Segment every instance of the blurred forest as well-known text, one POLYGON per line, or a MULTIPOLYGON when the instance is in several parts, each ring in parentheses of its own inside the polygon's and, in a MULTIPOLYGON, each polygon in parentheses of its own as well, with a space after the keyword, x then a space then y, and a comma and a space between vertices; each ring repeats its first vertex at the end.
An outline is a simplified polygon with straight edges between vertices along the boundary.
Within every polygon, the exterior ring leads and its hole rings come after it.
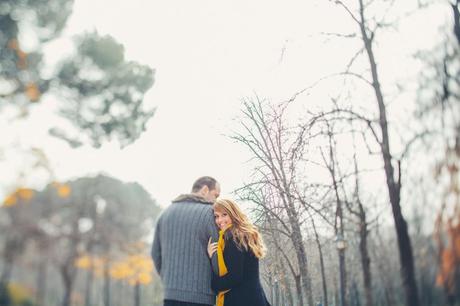
MULTIPOLYGON (((162 296, 158 282, 151 282, 154 275, 149 249, 151 233, 155 216, 159 213, 159 207, 143 187, 135 183, 126 183, 108 176, 84 177, 66 182, 57 182, 48 160, 41 149, 34 147, 20 153, 32 157, 30 167, 19 173, 17 182, 11 182, 12 192, 3 200, 0 212, 0 242, 1 246, 0 305, 140 305, 145 301, 153 302, 162 296), (38 171, 45 172, 49 181, 43 190, 35 190, 21 185, 23 177, 38 171)), ((0 8, 0 111, 14 114, 9 120, 27 120, 30 109, 52 95, 59 101, 58 112, 67 124, 50 128, 49 133, 76 148, 84 144, 99 148, 103 143, 114 139, 123 147, 135 141, 145 129, 145 124, 154 115, 154 109, 146 110, 143 104, 143 95, 154 84, 154 69, 125 59, 123 46, 110 36, 101 36, 96 33, 83 33, 74 39, 74 52, 55 63, 46 60, 46 47, 60 36, 72 12, 73 0, 1 0, 0 8), (26 39, 30 49, 24 50, 21 38, 26 39)))
MULTIPOLYGON (((403 306, 460 306, 460 0, 417 0, 409 12, 398 10, 398 0, 327 0, 332 9, 341 11, 355 28, 353 33, 323 33, 328 39, 355 49, 333 76, 318 77, 318 82, 300 90, 282 102, 255 94, 241 99, 241 109, 230 138, 242 149, 253 157, 248 163, 252 168, 250 179, 233 193, 251 209, 251 216, 263 233, 269 252, 262 265, 263 284, 273 306, 403 306), (417 75, 415 88, 391 79, 380 62, 391 55, 379 52, 386 34, 397 35, 399 22, 434 7, 443 7, 450 15, 440 30, 441 43, 433 43, 432 49, 415 51, 413 58, 421 68, 417 75), (313 91, 329 89, 329 98, 310 107, 313 91), (401 111, 401 104, 415 105, 411 112, 401 111)), ((32 159, 30 167, 20 173, 0 207, 0 306, 38 305, 89 306, 162 305, 161 283, 153 268, 149 253, 153 226, 161 208, 142 186, 104 175, 77 178, 63 182, 57 181, 47 158, 39 147, 21 152, 32 159), (38 191, 23 185, 23 178, 34 172, 46 173, 47 183, 38 191)), ((9 120, 27 120, 30 110, 50 97, 56 100, 62 124, 49 129, 49 134, 76 148, 86 144, 99 149, 104 143, 115 141, 122 147, 127 147, 139 138, 156 110, 145 108, 144 95, 154 84, 155 69, 126 59, 123 45, 109 35, 101 36, 96 32, 82 33, 73 40, 73 52, 55 61, 47 60, 47 47, 60 37, 72 13, 74 0, 0 0, 0 112, 13 114, 9 120), (27 40, 27 50, 22 40, 27 40)), ((346 56, 338 48, 337 56, 346 56)))

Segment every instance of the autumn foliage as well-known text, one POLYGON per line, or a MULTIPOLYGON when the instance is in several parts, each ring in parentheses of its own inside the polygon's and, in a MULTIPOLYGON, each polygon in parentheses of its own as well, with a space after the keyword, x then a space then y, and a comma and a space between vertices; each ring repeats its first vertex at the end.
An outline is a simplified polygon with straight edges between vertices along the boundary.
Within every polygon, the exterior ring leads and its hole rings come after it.
POLYGON ((117 260, 113 260, 113 261, 106 257, 94 256, 86 254, 77 259, 75 262, 75 266, 84 270, 92 270, 96 276, 101 277, 105 274, 105 270, 108 266, 110 276, 114 279, 124 281, 133 286, 137 284, 148 285, 152 280, 153 265, 150 257, 141 254, 137 255, 129 255, 117 260))
POLYGON ((447 149, 445 160, 438 165, 436 176, 438 179, 442 177, 449 179, 445 182, 443 201, 436 223, 435 238, 438 244, 439 262, 439 269, 436 281, 437 285, 443 287, 449 299, 459 295, 460 283, 460 199, 459 176, 460 150, 460 143, 457 142, 454 147, 447 149))

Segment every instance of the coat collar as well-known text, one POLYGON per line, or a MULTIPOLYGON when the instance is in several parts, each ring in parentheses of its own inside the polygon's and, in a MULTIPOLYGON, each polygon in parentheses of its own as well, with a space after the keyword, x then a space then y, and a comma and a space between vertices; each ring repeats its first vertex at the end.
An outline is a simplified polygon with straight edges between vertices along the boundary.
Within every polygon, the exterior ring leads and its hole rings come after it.
POLYGON ((195 194, 182 194, 172 201, 172 203, 185 202, 195 202, 204 204, 208 204, 211 205, 215 203, 211 202, 200 196, 195 194))

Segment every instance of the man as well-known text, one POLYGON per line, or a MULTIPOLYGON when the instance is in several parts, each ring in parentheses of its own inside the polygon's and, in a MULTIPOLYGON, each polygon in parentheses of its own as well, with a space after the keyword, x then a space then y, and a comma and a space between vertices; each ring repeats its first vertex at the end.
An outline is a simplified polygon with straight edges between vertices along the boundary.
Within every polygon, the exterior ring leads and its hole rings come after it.
POLYGON ((214 178, 206 176, 196 180, 192 188, 192 193, 179 196, 172 203, 160 216, 156 225, 152 250, 152 256, 155 267, 162 280, 164 288, 164 306, 188 306, 215 305, 215 295, 211 289, 211 266, 207 254, 207 245, 209 238, 213 236, 213 241, 217 241, 218 233, 214 220, 212 205, 220 193, 220 185, 214 178))

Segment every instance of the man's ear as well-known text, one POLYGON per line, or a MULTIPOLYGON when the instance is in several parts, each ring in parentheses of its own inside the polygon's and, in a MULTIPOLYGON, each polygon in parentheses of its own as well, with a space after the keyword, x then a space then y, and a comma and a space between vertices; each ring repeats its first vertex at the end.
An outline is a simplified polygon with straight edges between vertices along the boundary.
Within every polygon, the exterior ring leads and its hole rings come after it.
POLYGON ((204 185, 200 190, 200 194, 203 195, 207 195, 209 192, 209 187, 206 185, 204 185))

